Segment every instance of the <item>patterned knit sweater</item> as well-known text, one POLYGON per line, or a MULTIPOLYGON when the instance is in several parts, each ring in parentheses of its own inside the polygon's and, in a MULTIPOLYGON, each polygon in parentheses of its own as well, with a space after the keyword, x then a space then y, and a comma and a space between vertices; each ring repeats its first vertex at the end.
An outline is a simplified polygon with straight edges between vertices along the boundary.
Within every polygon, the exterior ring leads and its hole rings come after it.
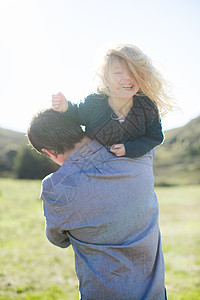
POLYGON ((124 143, 126 152, 125 156, 130 157, 139 157, 150 151, 152 149, 163 142, 164 136, 162 131, 162 127, 157 107, 147 96, 134 96, 133 105, 126 117, 123 123, 116 118, 118 117, 109 105, 108 102, 108 96, 100 94, 90 94, 85 100, 78 105, 70 103, 68 109, 65 113, 68 117, 77 123, 85 126, 85 131, 88 137, 95 139, 105 146, 110 146, 114 144, 124 143))

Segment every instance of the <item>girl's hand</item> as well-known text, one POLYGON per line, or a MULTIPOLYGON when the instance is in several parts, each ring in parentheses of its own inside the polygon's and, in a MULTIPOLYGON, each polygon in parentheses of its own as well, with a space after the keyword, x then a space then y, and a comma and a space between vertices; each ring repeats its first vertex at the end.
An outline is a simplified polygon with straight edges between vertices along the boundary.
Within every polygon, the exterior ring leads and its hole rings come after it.
POLYGON ((68 107, 68 103, 66 99, 62 93, 58 93, 54 95, 52 95, 52 107, 54 111, 58 111, 63 112, 67 111, 68 107))
POLYGON ((110 151, 115 154, 115 155, 120 157, 121 156, 125 156, 125 148, 124 144, 115 144, 111 146, 110 151))

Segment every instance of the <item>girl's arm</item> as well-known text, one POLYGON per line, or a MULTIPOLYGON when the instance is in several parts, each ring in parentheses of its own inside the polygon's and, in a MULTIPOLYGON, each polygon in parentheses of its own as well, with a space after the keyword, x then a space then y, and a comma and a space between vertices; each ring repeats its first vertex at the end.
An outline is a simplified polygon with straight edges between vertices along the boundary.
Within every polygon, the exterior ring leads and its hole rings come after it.
POLYGON ((161 130, 159 130, 159 125, 156 129, 156 126, 151 127, 153 128, 149 128, 149 133, 146 134, 146 135, 136 139, 133 141, 129 141, 125 143, 125 156, 130 157, 138 157, 142 156, 151 150, 155 147, 163 142, 164 138, 164 136, 161 130))
POLYGON ((65 98, 65 97, 62 93, 58 93, 54 95, 52 95, 52 109, 59 112, 64 113, 71 119, 77 123, 81 125, 82 124, 80 119, 79 116, 77 106, 76 104, 73 104, 65 98))
POLYGON ((114 144, 110 149, 111 152, 120 157, 120 156, 124 156, 132 158, 137 157, 139 157, 145 154, 151 150, 156 146, 162 143, 164 136, 161 128, 154 126, 156 127, 150 128, 149 127, 150 132, 146 134, 148 135, 143 136, 132 141, 129 141, 124 144, 114 144))
POLYGON ((158 145, 162 143, 164 139, 164 135, 162 129, 161 121, 158 113, 158 111, 156 115, 154 110, 153 117, 152 115, 147 117, 148 118, 146 124, 146 131, 145 135, 130 141, 125 142, 124 147, 125 145, 125 156, 130 157, 138 157, 142 156, 151 150, 158 145))
POLYGON ((95 94, 92 94, 86 97, 84 101, 80 102, 79 106, 78 104, 73 104, 65 98, 63 94, 59 93, 55 95, 52 95, 52 107, 55 111, 59 111, 64 113, 65 114, 74 121, 79 123, 81 125, 87 125, 89 121, 89 118, 95 106, 99 104, 99 95, 95 94))

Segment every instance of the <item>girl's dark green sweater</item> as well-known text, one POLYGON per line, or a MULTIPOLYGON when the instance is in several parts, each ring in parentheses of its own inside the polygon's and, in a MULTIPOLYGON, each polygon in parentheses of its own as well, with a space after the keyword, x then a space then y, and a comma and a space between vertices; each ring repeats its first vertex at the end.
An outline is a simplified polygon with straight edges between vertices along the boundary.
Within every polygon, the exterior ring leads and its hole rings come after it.
POLYGON ((78 105, 73 104, 69 101, 69 107, 65 114, 79 124, 84 125, 87 136, 98 141, 102 144, 108 146, 115 144, 123 143, 125 146, 126 152, 125 156, 133 158, 134 157, 139 157, 150 151, 152 149, 163 142, 164 136, 162 131, 162 127, 157 107, 155 103, 146 96, 134 96, 133 105, 122 124, 118 119, 116 115, 108 103, 108 96, 101 94, 90 94, 85 100, 78 105))

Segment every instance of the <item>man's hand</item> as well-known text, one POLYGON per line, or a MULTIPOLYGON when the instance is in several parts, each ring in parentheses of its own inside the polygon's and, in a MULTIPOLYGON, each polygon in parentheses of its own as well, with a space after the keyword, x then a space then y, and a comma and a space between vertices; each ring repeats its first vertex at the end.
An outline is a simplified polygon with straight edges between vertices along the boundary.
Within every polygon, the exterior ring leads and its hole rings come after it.
POLYGON ((54 111, 58 111, 63 112, 67 111, 68 107, 68 103, 66 99, 62 93, 58 93, 54 95, 52 95, 52 107, 54 111))
POLYGON ((120 157, 121 156, 125 156, 125 148, 124 144, 115 144, 111 146, 110 151, 115 154, 115 155, 120 157))

